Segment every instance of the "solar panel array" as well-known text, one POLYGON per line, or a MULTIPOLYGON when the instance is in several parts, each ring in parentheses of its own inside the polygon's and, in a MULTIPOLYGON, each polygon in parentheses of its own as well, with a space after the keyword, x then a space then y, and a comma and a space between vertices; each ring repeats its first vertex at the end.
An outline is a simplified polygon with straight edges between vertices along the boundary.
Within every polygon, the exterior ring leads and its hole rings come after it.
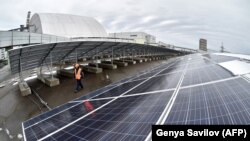
POLYGON ((48 112, 33 118, 23 123, 23 129, 26 140, 115 140, 145 140, 150 134, 152 124, 193 124, 197 125, 204 124, 210 125, 219 124, 250 124, 250 86, 249 82, 239 76, 234 76, 229 72, 216 64, 213 60, 199 54, 194 54, 178 58, 168 60, 163 64, 153 69, 142 72, 134 76, 120 81, 69 102, 48 112))
POLYGON ((61 63, 61 61, 75 60, 78 59, 92 57, 97 57, 108 55, 128 56, 137 55, 144 55, 148 54, 153 55, 165 55, 171 53, 181 53, 181 52, 162 47, 158 47, 149 45, 133 43, 123 42, 99 41, 72 41, 70 42, 64 42, 44 44, 38 45, 34 45, 16 49, 10 50, 9 53, 11 72, 14 74, 26 70, 32 69, 41 66, 45 64, 50 64, 51 62, 56 63, 61 63))

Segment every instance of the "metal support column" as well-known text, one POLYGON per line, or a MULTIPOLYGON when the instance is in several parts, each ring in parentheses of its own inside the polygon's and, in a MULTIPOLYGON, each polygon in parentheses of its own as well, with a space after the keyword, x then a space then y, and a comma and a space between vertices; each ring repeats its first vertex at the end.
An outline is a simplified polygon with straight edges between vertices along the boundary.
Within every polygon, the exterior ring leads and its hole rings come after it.
POLYGON ((24 81, 22 73, 23 73, 22 66, 22 57, 21 59, 22 55, 22 49, 20 50, 19 59, 19 67, 20 71, 19 74, 20 82, 23 82, 24 81))
POLYGON ((77 47, 76 49, 76 63, 78 63, 78 59, 77 52, 77 47))
POLYGON ((123 50, 123 61, 124 63, 125 53, 125 48, 127 47, 124 47, 123 50))
POLYGON ((53 74, 53 69, 52 56, 52 51, 50 54, 50 59, 51 65, 50 63, 51 67, 51 70, 50 68, 51 74, 52 77, 50 78, 54 79, 53 74))
POLYGON ((21 55, 20 56, 19 62, 20 70, 19 74, 20 82, 23 82, 24 81, 22 73, 22 68, 21 55))
POLYGON ((146 49, 144 47, 144 55, 143 55, 145 58, 146 54, 146 49))
POLYGON ((41 64, 39 72, 41 73, 38 75, 42 76, 42 72, 43 64, 41 64))
POLYGON ((133 52, 134 52, 132 48, 132 54, 131 53, 132 57, 132 61, 135 61, 133 60, 134 58, 134 53, 133 52))
POLYGON ((113 54, 114 56, 113 51, 113 45, 112 48, 112 55, 111 62, 113 66, 113 54))
MULTIPOLYGON (((96 68, 98 68, 98 57, 94 56, 96 57, 96 68)), ((96 47, 96 53, 98 56, 98 47, 96 47)))

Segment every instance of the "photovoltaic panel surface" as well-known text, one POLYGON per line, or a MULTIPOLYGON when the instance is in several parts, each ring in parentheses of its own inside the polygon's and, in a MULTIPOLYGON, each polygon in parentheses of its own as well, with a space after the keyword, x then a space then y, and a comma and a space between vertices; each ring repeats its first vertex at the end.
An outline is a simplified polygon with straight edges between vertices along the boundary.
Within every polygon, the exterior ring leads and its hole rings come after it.
POLYGON ((130 94, 143 93, 152 91, 163 90, 174 88, 176 87, 181 75, 181 73, 174 73, 172 74, 156 76, 152 78, 151 79, 151 80, 144 83, 135 89, 127 93, 126 95, 130 94))
POLYGON ((233 75, 228 71, 217 65, 213 65, 211 66, 202 68, 187 70, 185 77, 183 81, 182 86, 186 86, 196 84, 204 83, 206 82, 218 80, 232 77, 233 75))
POLYGON ((166 62, 150 70, 146 70, 136 75, 122 80, 90 93, 61 106, 50 112, 38 116, 23 123, 25 136, 27 140, 116 140, 145 140, 151 130, 151 125, 157 123, 161 119, 160 123, 171 124, 250 124, 250 83, 240 76, 234 76, 211 59, 199 54, 193 54, 166 61, 166 62), (86 106, 92 110, 86 111, 85 101, 89 101, 91 106, 86 106))
POLYGON ((137 80, 139 81, 135 81, 121 84, 119 87, 116 87, 108 91, 101 94, 102 95, 98 95, 92 98, 96 99, 101 98, 111 97, 118 96, 122 94, 128 90, 141 83, 142 82, 144 81, 142 80, 137 80))
POLYGON ((38 121, 42 120, 55 114, 71 107, 76 105, 78 103, 66 103, 62 105, 58 107, 57 107, 50 111, 37 116, 32 118, 27 121, 26 121, 23 123, 25 127, 27 127, 34 124, 38 121))
POLYGON ((238 78, 230 80, 224 82, 220 82, 212 84, 207 85, 181 89, 171 110, 166 120, 165 124, 212 124, 210 125, 219 124, 250 124, 250 84, 246 81, 241 78, 238 78))
POLYGON ((173 65, 175 66, 172 66, 165 70, 160 73, 159 75, 164 74, 178 72, 183 71, 185 67, 185 65, 179 66, 173 65))
POLYGON ((111 100, 109 99, 107 100, 103 100, 88 102, 90 101, 83 101, 85 102, 75 104, 73 107, 68 109, 68 110, 58 113, 54 115, 49 116, 43 120, 39 120, 39 121, 33 124, 28 126, 26 124, 25 128, 26 136, 29 140, 35 140, 39 139, 56 130, 62 127, 66 124, 68 124, 73 121, 90 112, 94 109, 95 109, 111 100))
POLYGON ((117 99, 113 102, 82 119, 67 127, 54 134, 45 140, 142 140, 146 138, 151 129, 151 125, 155 123, 158 119, 165 107, 172 94, 173 90, 172 92, 157 93, 148 95, 144 95, 127 97, 122 97, 117 99))

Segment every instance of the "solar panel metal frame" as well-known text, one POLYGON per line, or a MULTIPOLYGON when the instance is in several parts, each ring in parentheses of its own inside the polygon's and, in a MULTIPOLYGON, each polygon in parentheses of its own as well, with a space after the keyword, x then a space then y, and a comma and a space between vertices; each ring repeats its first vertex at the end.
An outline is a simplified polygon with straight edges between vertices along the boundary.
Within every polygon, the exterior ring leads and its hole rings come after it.
POLYGON ((9 53, 11 71, 13 74, 23 71, 39 67, 45 62, 49 62, 52 60, 52 63, 57 63, 64 60, 73 60, 77 58, 92 57, 98 54, 111 55, 112 49, 114 49, 118 52, 112 52, 114 53, 119 53, 120 49, 126 48, 126 55, 133 51, 135 55, 142 50, 148 49, 148 53, 152 51, 160 54, 170 52, 175 53, 179 53, 181 52, 161 47, 132 43, 121 42, 101 41, 74 41, 72 42, 64 42, 45 44, 37 45, 33 45, 16 49, 10 50, 9 53), (96 48, 101 49, 98 51, 96 51, 96 48), (50 59, 50 55, 51 53, 52 59, 50 59), (40 59, 39 63, 36 62, 40 59), (77 51, 77 56, 75 55, 77 51))

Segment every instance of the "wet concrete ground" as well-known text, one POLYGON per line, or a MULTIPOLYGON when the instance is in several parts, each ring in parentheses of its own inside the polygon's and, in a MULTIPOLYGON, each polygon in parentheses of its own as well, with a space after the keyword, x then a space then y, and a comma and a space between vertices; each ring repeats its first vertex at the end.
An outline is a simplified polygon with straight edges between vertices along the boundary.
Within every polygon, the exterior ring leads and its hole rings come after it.
MULTIPOLYGON (((53 108, 74 99, 86 94, 97 89, 122 79, 128 77, 145 70, 152 68, 161 64, 165 60, 146 62, 134 65, 130 65, 127 67, 120 67, 115 70, 108 70, 104 69, 104 72, 100 74, 94 74, 86 73, 83 81, 84 89, 78 92, 79 93, 74 93, 75 84, 75 80, 73 78, 61 77, 59 75, 60 81, 60 85, 52 88, 48 87, 37 79, 29 80, 28 82, 29 86, 33 89, 39 94, 42 99, 48 103, 49 107, 53 108)), ((0 141, 10 140, 10 137, 13 136, 13 140, 18 140, 17 135, 22 133, 21 123, 26 120, 34 116, 42 113, 48 110, 45 106, 42 105, 35 95, 30 95, 23 98, 20 93, 17 85, 11 85, 14 83, 9 83, 4 87, 0 88, 0 141), (9 129, 9 135, 7 135, 5 129, 9 129)), ((1 70, 0 83, 9 79, 10 79, 10 72, 6 70, 1 70)))

